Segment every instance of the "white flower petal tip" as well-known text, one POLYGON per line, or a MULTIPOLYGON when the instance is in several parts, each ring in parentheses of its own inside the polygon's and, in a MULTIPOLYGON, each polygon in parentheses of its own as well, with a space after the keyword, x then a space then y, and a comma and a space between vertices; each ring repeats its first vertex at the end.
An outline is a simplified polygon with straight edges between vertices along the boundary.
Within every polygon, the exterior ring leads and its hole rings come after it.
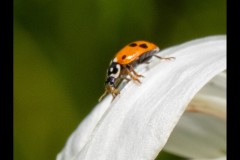
POLYGON ((171 134, 166 145, 164 146, 164 150, 177 155, 190 158, 196 158, 200 160, 209 159, 213 160, 218 159, 218 157, 226 156, 226 73, 222 72, 209 81, 197 94, 189 104, 187 112, 185 112, 171 134))
POLYGON ((215 116, 224 120, 226 120, 226 72, 223 72, 221 73, 215 77, 201 89, 190 103, 188 106, 187 111, 200 112, 211 115, 215 116))
POLYGON ((57 156, 57 160, 124 160, 151 160, 155 159, 158 154, 162 149, 167 141, 169 136, 185 110, 188 104, 194 96, 209 80, 222 71, 226 69, 226 36, 212 36, 188 42, 159 52, 159 55, 166 57, 171 56, 177 58, 173 61, 160 61, 155 57, 149 65, 141 65, 136 69, 138 73, 144 75, 141 85, 137 85, 132 81, 126 84, 121 91, 121 94, 111 102, 111 96, 107 96, 102 102, 97 105, 94 109, 72 134, 64 148, 57 156))

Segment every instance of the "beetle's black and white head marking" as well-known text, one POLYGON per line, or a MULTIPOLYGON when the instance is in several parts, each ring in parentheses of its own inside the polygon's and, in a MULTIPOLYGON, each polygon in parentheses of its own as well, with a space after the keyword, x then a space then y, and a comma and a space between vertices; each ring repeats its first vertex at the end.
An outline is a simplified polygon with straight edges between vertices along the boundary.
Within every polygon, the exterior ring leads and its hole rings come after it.
POLYGON ((107 71, 107 77, 105 83, 105 84, 112 85, 110 86, 114 85, 115 79, 119 77, 121 69, 121 68, 120 64, 117 63, 113 61, 112 62, 109 67, 107 71))

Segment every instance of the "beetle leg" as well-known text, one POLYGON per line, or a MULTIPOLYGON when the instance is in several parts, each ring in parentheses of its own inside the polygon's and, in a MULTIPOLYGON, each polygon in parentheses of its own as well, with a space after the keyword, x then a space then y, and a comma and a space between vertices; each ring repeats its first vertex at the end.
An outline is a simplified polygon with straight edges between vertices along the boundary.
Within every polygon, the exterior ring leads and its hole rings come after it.
POLYGON ((143 62, 146 64, 150 64, 150 61, 145 61, 147 62, 143 62))
POLYGON ((165 57, 165 58, 157 55, 153 55, 156 57, 160 59, 167 60, 175 59, 175 57, 165 57))
POLYGON ((113 94, 116 96, 121 93, 120 92, 118 89, 112 89, 111 92, 113 94))
POLYGON ((102 101, 103 98, 109 93, 111 93, 113 97, 113 100, 119 93, 120 95, 120 91, 118 89, 111 87, 107 87, 106 86, 105 91, 98 100, 99 102, 102 101))
POLYGON ((124 79, 126 80, 129 81, 132 79, 126 77, 126 76, 121 75, 122 76, 119 78, 124 79))
POLYGON ((136 75, 138 77, 145 77, 143 75, 139 75, 134 69, 131 65, 129 65, 130 69, 130 71, 134 73, 134 75, 136 75))
MULTIPOLYGON (((137 74, 137 75, 135 75, 136 72, 135 71, 133 72, 134 73, 134 75, 132 73, 130 69, 131 67, 128 69, 128 67, 127 66, 123 66, 126 72, 131 77, 132 80, 137 81, 139 84, 141 84, 141 81, 137 78, 140 77, 141 75, 139 75, 137 74), (135 72, 135 73, 134 73, 135 72)), ((128 66, 130 66, 129 64, 128 66)))
POLYGON ((110 93, 111 93, 113 97, 112 102, 119 93, 120 95, 120 91, 118 89, 112 88, 110 89, 110 93))

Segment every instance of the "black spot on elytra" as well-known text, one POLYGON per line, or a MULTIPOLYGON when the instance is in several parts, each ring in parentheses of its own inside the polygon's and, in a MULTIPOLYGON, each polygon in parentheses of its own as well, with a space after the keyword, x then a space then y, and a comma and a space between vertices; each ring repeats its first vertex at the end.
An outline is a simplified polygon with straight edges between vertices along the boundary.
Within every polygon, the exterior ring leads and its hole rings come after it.
POLYGON ((132 47, 138 46, 137 45, 136 43, 132 43, 128 45, 132 47))
POLYGON ((126 57, 126 55, 124 55, 123 54, 122 59, 125 59, 126 57))
POLYGON ((139 47, 144 48, 148 48, 148 46, 144 43, 142 44, 140 44, 139 47))

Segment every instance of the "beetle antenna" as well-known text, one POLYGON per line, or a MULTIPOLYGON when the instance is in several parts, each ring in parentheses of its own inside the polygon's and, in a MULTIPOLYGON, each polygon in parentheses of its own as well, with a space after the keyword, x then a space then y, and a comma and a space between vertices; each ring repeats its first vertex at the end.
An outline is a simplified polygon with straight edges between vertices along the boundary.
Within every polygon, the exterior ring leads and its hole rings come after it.
POLYGON ((107 95, 108 91, 106 89, 105 91, 98 100, 98 102, 101 102, 103 98, 107 95))

